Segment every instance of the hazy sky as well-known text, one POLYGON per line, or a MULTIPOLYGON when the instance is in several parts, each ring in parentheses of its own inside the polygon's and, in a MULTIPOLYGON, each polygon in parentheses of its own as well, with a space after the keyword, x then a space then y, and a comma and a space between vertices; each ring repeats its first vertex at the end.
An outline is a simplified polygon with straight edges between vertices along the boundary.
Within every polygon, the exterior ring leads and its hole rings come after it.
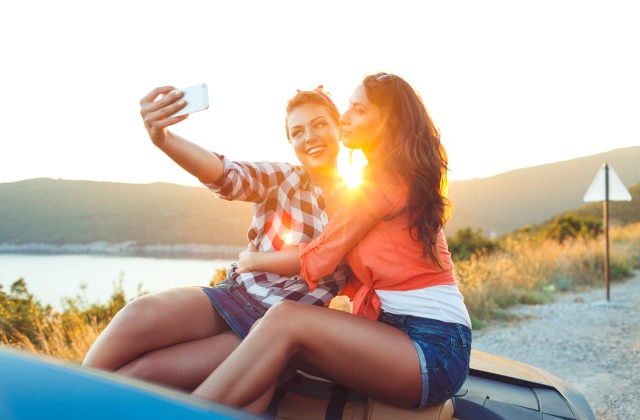
POLYGON ((295 160, 284 133, 284 104, 299 89, 312 89, 322 83, 343 111, 350 95, 365 73, 383 70, 405 77, 421 94, 439 128, 450 158, 451 180, 490 176, 518 168, 560 161, 640 144, 640 13, 635 1, 382 1, 370 0, 284 1, 242 0, 238 1, 150 0, 116 1, 4 1, 0 7, 0 75, 4 86, 0 108, 1 122, 0 183, 40 177, 143 183, 161 181, 193 185, 198 184, 150 144, 139 115, 139 99, 158 85, 187 86, 204 81, 210 85, 210 110, 194 114, 175 128, 175 132, 203 146, 239 160, 295 160))

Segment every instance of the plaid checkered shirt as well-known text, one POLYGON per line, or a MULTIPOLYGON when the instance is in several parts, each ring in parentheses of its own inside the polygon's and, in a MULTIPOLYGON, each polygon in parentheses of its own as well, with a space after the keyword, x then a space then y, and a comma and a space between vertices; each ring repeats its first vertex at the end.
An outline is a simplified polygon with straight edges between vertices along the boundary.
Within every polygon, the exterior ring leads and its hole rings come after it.
MULTIPOLYGON (((259 251, 277 251, 288 245, 307 243, 319 235, 328 222, 324 201, 320 187, 315 184, 303 167, 285 163, 263 162, 236 162, 219 155, 223 162, 224 174, 214 183, 205 185, 221 199, 253 202, 253 218, 248 234, 249 239, 259 251)), ((306 281, 299 276, 288 277, 273 273, 263 272, 236 273, 237 263, 232 263, 228 269, 228 277, 245 288, 248 293, 259 302, 268 307, 281 300, 290 300, 308 304, 325 305, 343 289, 349 274, 349 268, 341 262, 334 273, 321 279, 318 287, 311 292, 306 281)))

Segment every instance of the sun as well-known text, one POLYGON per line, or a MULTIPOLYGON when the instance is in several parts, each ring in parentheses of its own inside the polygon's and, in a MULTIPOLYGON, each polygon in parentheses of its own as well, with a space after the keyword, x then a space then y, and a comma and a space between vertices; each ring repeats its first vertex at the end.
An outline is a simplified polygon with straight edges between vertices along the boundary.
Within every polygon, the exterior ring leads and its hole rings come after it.
POLYGON ((354 150, 350 158, 349 153, 350 149, 342 148, 338 158, 338 171, 340 176, 349 189, 357 188, 361 182, 361 171, 367 163, 365 156, 358 150, 354 150))

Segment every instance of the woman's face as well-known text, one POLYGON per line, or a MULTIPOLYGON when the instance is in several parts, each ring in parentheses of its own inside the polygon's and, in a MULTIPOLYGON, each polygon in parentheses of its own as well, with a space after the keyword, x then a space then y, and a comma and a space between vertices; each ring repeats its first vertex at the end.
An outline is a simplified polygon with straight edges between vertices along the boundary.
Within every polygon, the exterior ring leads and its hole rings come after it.
POLYGON ((369 101, 364 87, 361 83, 354 91, 350 99, 348 109, 340 118, 342 140, 345 146, 354 149, 361 149, 368 157, 380 141, 384 127, 384 122, 380 108, 369 101))
POLYGON ((326 175, 336 170, 337 160, 339 149, 339 130, 325 106, 310 103, 299 106, 290 113, 287 118, 287 127, 290 141, 299 161, 309 172, 326 175))

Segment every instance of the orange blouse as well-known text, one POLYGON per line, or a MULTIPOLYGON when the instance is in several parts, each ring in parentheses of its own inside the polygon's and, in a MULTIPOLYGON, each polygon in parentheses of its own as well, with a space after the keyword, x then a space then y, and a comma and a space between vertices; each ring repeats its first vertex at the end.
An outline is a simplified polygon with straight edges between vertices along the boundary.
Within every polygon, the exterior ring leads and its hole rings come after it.
POLYGON ((313 291, 319 279, 333 272, 343 257, 353 272, 343 292, 353 299, 353 313, 377 319, 381 304, 374 290, 414 290, 437 285, 456 285, 451 257, 442 229, 437 235, 437 245, 444 270, 429 262, 422 255, 422 243, 410 235, 406 205, 409 189, 405 182, 396 176, 373 171, 368 166, 363 173, 363 182, 358 189, 350 190, 338 204, 322 234, 311 242, 300 246, 301 276, 306 279, 313 291))

